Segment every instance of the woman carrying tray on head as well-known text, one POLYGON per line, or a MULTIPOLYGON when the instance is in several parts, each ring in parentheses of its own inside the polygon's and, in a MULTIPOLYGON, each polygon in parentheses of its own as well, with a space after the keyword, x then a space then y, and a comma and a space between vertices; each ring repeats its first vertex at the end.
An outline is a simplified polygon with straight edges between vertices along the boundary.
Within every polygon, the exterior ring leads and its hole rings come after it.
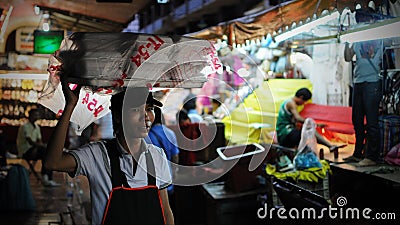
POLYGON ((148 93, 148 88, 133 88, 111 96, 111 109, 113 121, 113 127, 116 138, 106 142, 96 142, 83 146, 76 150, 64 152, 63 148, 70 118, 76 105, 79 100, 77 91, 71 91, 66 82, 61 81, 66 102, 63 113, 48 144, 48 149, 45 162, 45 166, 49 169, 66 172, 73 176, 84 175, 89 179, 92 204, 92 224, 174 224, 174 219, 168 200, 167 187, 172 183, 169 165, 163 150, 151 144, 146 144, 143 138, 147 136, 150 127, 149 114, 153 113, 151 104, 145 104, 148 93))

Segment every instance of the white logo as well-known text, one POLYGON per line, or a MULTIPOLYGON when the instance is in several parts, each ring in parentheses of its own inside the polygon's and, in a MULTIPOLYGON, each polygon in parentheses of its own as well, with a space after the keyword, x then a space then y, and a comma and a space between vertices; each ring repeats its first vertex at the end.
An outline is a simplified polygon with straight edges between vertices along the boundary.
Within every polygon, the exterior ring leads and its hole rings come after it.
POLYGON ((345 197, 341 196, 337 198, 337 202, 336 200, 338 206, 341 207, 347 205, 347 199, 345 197))

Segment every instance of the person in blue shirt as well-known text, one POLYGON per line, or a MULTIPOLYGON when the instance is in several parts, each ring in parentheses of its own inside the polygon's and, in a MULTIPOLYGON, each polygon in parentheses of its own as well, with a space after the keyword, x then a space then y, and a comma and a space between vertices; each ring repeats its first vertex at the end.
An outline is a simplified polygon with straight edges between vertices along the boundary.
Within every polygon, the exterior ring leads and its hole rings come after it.
MULTIPOLYGON (((151 127, 149 131, 148 135, 145 139, 146 143, 152 144, 159 147, 163 149, 169 162, 171 167, 171 163, 178 164, 179 160, 179 152, 176 135, 173 131, 163 124, 164 122, 164 118, 161 109, 158 107, 154 107, 154 119, 151 127)), ((169 202, 172 210, 175 210, 174 185, 172 184, 167 187, 167 189, 169 202)), ((177 171, 171 168, 171 176, 174 177, 177 171)), ((160 106, 159 105, 154 106, 160 106)))
POLYGON ((198 112, 196 108, 197 108, 197 103, 196 105, 197 97, 193 94, 191 93, 185 98, 184 103, 182 108, 186 110, 189 117, 192 123, 198 123, 203 121, 203 119, 201 115, 198 112))
MULTIPOLYGON (((158 107, 154 107, 154 121, 149 132, 148 136, 145 140, 147 142, 157 146, 163 149, 166 155, 168 160, 173 163, 178 164, 179 160, 179 152, 176 135, 173 131, 163 124, 164 118, 161 109, 158 107)), ((173 185, 170 185, 167 190, 171 195, 173 192, 173 185)))
MULTIPOLYGON (((379 156, 380 145, 379 116, 379 106, 382 95, 382 81, 379 75, 381 67, 383 50, 383 44, 382 40, 371 40, 373 41, 357 42, 350 46, 348 42, 345 45, 344 58, 346 62, 351 62, 354 55, 356 56, 355 66, 354 68, 352 110, 352 120, 355 132, 356 141, 354 151, 351 157, 342 159, 346 161, 357 161, 359 166, 375 166, 379 156), (366 118, 366 125, 364 125, 364 118, 366 118)), ((373 17, 369 16, 359 9, 356 13, 356 21, 369 23, 374 21, 373 17)))

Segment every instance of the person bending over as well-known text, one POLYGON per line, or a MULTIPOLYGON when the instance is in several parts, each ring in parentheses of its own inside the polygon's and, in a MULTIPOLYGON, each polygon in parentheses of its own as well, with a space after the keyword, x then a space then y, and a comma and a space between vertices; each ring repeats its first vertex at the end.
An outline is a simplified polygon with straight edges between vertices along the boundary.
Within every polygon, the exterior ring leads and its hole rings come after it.
MULTIPOLYGON (((297 122, 304 123, 305 119, 299 113, 297 108, 302 105, 306 102, 311 99, 312 93, 306 88, 302 88, 297 91, 293 97, 284 101, 281 105, 278 114, 276 129, 278 141, 279 144, 285 147, 293 148, 297 146, 301 139, 301 130, 296 127, 297 122)), ((323 136, 316 132, 316 138, 318 143, 324 145, 328 147, 330 151, 334 151, 338 146, 332 144, 327 140, 323 136)), ((323 126, 323 124, 318 124, 318 126, 323 126)))

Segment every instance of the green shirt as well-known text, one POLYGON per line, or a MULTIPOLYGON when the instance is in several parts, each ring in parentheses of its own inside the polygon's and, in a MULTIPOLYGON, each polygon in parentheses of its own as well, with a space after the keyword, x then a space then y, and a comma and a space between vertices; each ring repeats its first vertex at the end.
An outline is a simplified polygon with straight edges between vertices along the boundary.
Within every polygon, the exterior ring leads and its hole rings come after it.
POLYGON ((16 142, 18 151, 18 156, 20 157, 33 146, 28 142, 27 137, 31 138, 32 141, 36 142, 43 137, 41 137, 41 132, 40 127, 36 124, 33 125, 31 122, 27 122, 19 127, 18 132, 17 138, 16 142))
POLYGON ((292 101, 292 99, 286 99, 281 105, 278 114, 277 122, 276 126, 276 130, 278 141, 280 144, 292 130, 295 129, 296 125, 291 112, 286 109, 286 104, 290 101, 292 101))

